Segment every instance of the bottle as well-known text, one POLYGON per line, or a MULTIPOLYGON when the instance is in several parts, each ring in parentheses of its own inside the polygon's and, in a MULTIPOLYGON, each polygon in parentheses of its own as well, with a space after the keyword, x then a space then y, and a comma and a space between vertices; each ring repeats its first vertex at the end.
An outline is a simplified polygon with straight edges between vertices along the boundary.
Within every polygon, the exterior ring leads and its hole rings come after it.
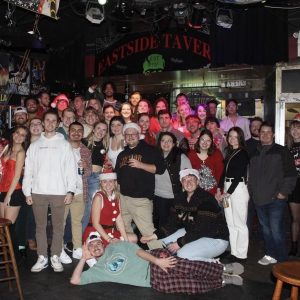
POLYGON ((228 208, 229 206, 229 197, 227 196, 222 199, 222 204, 224 208, 228 208))
POLYGON ((81 159, 78 163, 78 175, 83 175, 84 173, 84 168, 82 166, 82 161, 81 159))

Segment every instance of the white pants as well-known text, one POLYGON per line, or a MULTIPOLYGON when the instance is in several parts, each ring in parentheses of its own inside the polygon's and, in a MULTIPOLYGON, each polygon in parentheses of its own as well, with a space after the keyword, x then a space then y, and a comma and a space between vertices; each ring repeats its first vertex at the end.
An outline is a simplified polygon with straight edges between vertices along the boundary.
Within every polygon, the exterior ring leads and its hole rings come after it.
MULTIPOLYGON (((229 207, 224 209, 226 219, 229 231, 229 237, 231 249, 231 254, 239 258, 243 259, 247 258, 247 254, 249 242, 249 236, 247 224, 247 218, 249 195, 248 190, 246 185, 244 182, 240 182, 233 193, 229 199, 229 207)), ((225 193, 229 188, 232 182, 225 182, 225 193)))

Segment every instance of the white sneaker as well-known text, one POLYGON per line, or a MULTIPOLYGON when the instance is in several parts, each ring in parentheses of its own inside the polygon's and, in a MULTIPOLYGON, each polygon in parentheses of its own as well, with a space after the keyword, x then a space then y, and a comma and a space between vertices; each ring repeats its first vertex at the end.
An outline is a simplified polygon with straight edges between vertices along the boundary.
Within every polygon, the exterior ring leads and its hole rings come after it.
POLYGON ((31 272, 39 272, 45 268, 49 267, 48 266, 48 257, 44 257, 43 255, 39 255, 39 256, 36 263, 35 264, 31 269, 31 272))
POLYGON ((62 251, 59 258, 60 258, 61 263, 65 264, 69 264, 72 263, 72 260, 67 254, 64 250, 63 248, 62 251))
POLYGON ((52 269, 53 267, 54 272, 61 272, 63 271, 63 267, 59 257, 56 255, 55 255, 50 258, 52 269))
POLYGON ((265 265, 273 264, 278 263, 276 262, 278 261, 270 256, 266 255, 258 261, 258 264, 265 265))
POLYGON ((82 255, 82 248, 76 248, 78 249, 73 249, 73 252, 72 257, 75 259, 81 259, 82 255))

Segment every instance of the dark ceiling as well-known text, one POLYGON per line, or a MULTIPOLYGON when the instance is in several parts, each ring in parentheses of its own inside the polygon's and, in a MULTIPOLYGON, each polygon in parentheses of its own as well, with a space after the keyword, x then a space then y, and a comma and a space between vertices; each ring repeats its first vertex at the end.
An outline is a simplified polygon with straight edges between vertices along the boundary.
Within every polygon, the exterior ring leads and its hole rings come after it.
POLYGON ((84 37, 85 43, 93 47, 97 37, 116 36, 126 34, 126 30, 132 32, 141 31, 152 31, 155 33, 160 30, 162 31, 171 27, 175 27, 184 28, 185 25, 181 24, 175 16, 175 4, 191 6, 197 2, 205 7, 205 14, 203 18, 208 26, 210 22, 215 22, 215 18, 218 8, 228 8, 236 10, 252 9, 254 7, 268 7, 271 9, 287 9, 290 15, 286 21, 289 25, 289 33, 298 32, 300 27, 300 0, 267 0, 262 3, 258 3, 250 5, 234 5, 222 3, 223 0, 218 1, 214 0, 189 1, 144 0, 129 0, 125 1, 115 0, 107 0, 107 4, 104 6, 105 12, 104 21, 98 25, 90 23, 85 17, 86 9, 87 5, 94 5, 99 7, 98 0, 61 0, 58 12, 58 21, 45 16, 40 16, 38 25, 38 29, 41 39, 36 36, 29 35, 27 32, 33 29, 33 26, 36 16, 33 12, 17 7, 10 5, 5 1, 0 0, 0 50, 10 51, 23 50, 27 48, 32 48, 41 53, 56 51, 62 48, 67 47, 76 39, 84 37), (121 33, 121 28, 122 24, 127 26, 125 32, 121 33), (10 9, 11 14, 10 18, 6 18, 10 9), (125 7, 121 4, 126 3, 125 7))

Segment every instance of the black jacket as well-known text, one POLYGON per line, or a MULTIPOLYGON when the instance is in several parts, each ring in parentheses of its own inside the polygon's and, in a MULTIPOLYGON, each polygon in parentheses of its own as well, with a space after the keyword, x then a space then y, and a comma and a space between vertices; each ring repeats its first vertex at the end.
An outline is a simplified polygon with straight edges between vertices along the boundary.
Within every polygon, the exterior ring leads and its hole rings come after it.
POLYGON ((256 151, 253 155, 250 161, 248 184, 248 189, 251 197, 256 205, 263 205, 268 204, 277 199, 277 194, 280 193, 287 197, 293 190, 297 179, 297 172, 291 154, 287 148, 275 143, 271 145, 263 146, 259 145, 256 151))
POLYGON ((154 164, 156 167, 156 174, 164 174, 166 167, 163 158, 158 149, 148 144, 144 140, 140 140, 137 146, 132 149, 126 146, 124 150, 118 155, 115 170, 117 174, 118 182, 120 185, 120 190, 121 194, 134 198, 147 198, 152 199, 154 194, 155 182, 155 174, 150 173, 142 169, 135 168, 128 166, 128 160, 132 158, 136 159, 144 163, 149 164, 154 164))
POLYGON ((192 196, 189 202, 187 200, 187 192, 180 192, 175 198, 173 207, 171 208, 168 223, 155 232, 159 239, 170 235, 182 227, 186 230, 186 234, 178 239, 177 242, 180 247, 186 244, 201 238, 204 237, 227 240, 229 235, 227 226, 223 212, 214 197, 206 191, 198 187, 192 196))

